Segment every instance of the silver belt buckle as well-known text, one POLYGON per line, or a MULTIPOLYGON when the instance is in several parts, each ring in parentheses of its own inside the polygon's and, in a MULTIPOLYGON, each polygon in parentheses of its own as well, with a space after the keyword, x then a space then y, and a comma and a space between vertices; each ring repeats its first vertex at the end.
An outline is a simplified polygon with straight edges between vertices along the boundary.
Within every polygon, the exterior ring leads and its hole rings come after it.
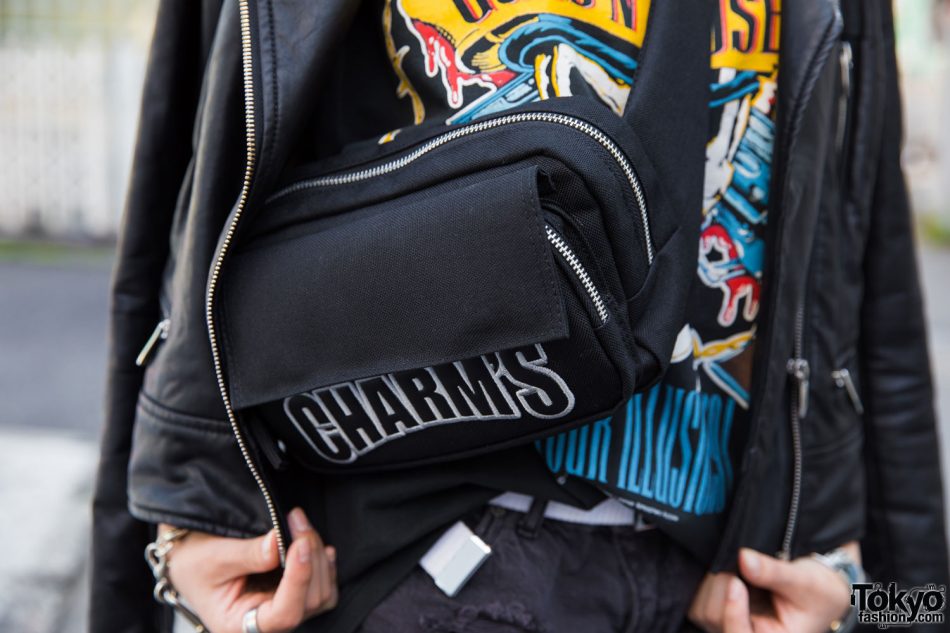
POLYGON ((433 579, 437 587, 449 597, 454 597, 476 572, 491 554, 491 547, 474 534, 466 524, 460 521, 452 525, 420 559, 419 564, 433 579))

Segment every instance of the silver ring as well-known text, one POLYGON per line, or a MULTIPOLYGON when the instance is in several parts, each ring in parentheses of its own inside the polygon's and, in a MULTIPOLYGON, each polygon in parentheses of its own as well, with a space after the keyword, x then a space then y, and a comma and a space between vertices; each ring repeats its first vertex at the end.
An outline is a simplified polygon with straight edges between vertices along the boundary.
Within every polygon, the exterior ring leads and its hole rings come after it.
POLYGON ((261 633, 258 623, 257 617, 258 613, 258 609, 255 607, 246 612, 243 618, 242 627, 243 633, 261 633))

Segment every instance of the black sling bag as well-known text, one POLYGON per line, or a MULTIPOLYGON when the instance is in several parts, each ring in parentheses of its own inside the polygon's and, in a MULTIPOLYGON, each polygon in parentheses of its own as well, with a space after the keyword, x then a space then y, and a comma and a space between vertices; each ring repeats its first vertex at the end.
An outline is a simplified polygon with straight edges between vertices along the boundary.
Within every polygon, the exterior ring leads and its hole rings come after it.
POLYGON ((654 2, 639 66, 623 118, 591 99, 572 97, 532 103, 464 125, 422 126, 402 131, 390 144, 357 144, 330 160, 298 169, 270 194, 236 244, 223 273, 220 321, 232 403, 239 414, 305 465, 320 471, 381 469, 451 459, 523 443, 604 417, 662 375, 683 322, 686 299, 696 264, 708 106, 710 2, 654 2))

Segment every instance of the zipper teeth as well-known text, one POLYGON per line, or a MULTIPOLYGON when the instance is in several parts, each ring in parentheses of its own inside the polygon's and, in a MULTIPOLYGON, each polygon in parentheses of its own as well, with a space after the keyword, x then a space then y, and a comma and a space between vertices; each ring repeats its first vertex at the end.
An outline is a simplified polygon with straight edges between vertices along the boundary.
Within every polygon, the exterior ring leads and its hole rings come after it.
POLYGON ((269 198, 268 202, 305 189, 349 184, 373 178, 399 170, 444 144, 472 134, 507 125, 525 122, 544 122, 557 124, 572 128, 591 137, 607 150, 621 168, 630 185, 637 203, 646 247, 648 263, 653 264, 654 253, 645 196, 642 185, 630 161, 616 143, 598 128, 578 118, 560 114, 540 112, 527 112, 503 116, 463 126, 434 138, 409 154, 373 167, 347 173, 319 177, 299 182, 278 191, 269 198))
POLYGON ((545 228, 548 240, 569 265, 583 286, 594 305, 602 324, 607 322, 609 315, 602 297, 582 264, 564 240, 547 224, 545 228))
MULTIPOLYGON (((803 358, 804 298, 796 311, 794 337, 794 358, 789 361, 788 367, 790 371, 794 368, 799 393, 791 396, 790 423, 793 447, 793 472, 792 491, 789 506, 789 511, 780 556, 786 559, 791 558, 791 547, 798 518, 801 493, 803 462, 801 431, 801 419, 805 412, 801 410, 807 403, 808 386, 807 382, 809 369, 807 360, 803 358)), ((833 5, 836 19, 826 28, 833 30, 835 21, 842 21, 841 0, 834 0, 833 5)), ((783 140, 780 152, 788 153, 788 138, 783 140)), ((814 61, 820 57, 820 50, 812 56, 814 61)))
POLYGON ((256 140, 255 103, 253 88, 252 42, 248 0, 238 0, 239 7, 241 36, 246 135, 246 162, 242 187, 233 218, 227 228, 224 239, 213 264, 205 305, 206 319, 217 383, 232 430, 243 458, 265 501, 274 530, 282 564, 286 562, 286 550, 275 502, 253 458, 232 406, 224 375, 213 314, 214 302, 222 265, 233 238, 237 224, 246 206, 256 166, 257 151, 256 140))
MULTIPOLYGON (((808 105, 814 81, 807 79, 787 95, 790 114, 777 131, 774 167, 783 160, 787 162, 798 125, 796 121, 801 120, 802 102, 808 105), (801 99, 807 92, 809 99, 801 99)), ((755 355, 758 360, 768 360, 776 344, 774 336, 768 328, 767 319, 759 318, 767 336, 762 337, 762 345, 757 346, 755 355)), ((777 194, 769 208, 779 208, 784 204, 783 200, 789 196, 789 186, 786 179, 779 176, 780 171, 776 168, 772 185, 777 194)), ((744 504, 748 505, 756 483, 747 479, 738 483, 732 506, 737 509, 744 504)), ((834 0, 835 17, 823 27, 819 42, 828 42, 836 36, 835 21, 841 21, 840 0, 834 0)), ((727 523, 724 534, 728 535, 727 545, 736 545, 742 528, 734 515, 727 523)), ((719 547, 714 563, 726 566, 735 550, 732 546, 719 547)), ((778 312, 777 293, 769 292, 765 308, 767 317, 774 317, 778 312)), ((772 236, 775 244, 780 244, 784 237, 786 221, 779 221, 772 236)), ((780 257, 769 257, 771 279, 777 279, 777 271, 782 268, 780 257)), ((820 46, 808 56, 810 67, 818 66, 822 56, 820 46)), ((757 421, 749 427, 750 434, 761 434, 761 423, 757 421)), ((761 397, 751 402, 750 406, 755 410, 761 409, 761 397)), ((784 63, 780 62, 779 73, 783 72, 784 63)), ((760 378, 768 378, 768 372, 764 372, 760 378)), ((758 380, 760 386, 767 381, 758 380)), ((791 538, 785 540, 790 547, 791 538)))
POLYGON ((791 545, 797 521, 800 502, 802 476, 801 437, 799 413, 797 398, 792 397, 792 425, 791 425, 794 459, 794 465, 792 489, 788 519, 782 545, 783 558, 789 559, 791 555, 791 545))
MULTIPOLYGON (((791 412, 790 421, 793 449, 793 478, 788 517, 781 550, 784 558, 789 559, 791 555, 791 545, 798 517, 800 502, 802 478, 802 448, 800 423, 799 394, 795 392, 791 399, 791 412)), ((802 362, 803 348, 804 309, 800 306, 795 317, 794 348, 795 361, 802 362)))

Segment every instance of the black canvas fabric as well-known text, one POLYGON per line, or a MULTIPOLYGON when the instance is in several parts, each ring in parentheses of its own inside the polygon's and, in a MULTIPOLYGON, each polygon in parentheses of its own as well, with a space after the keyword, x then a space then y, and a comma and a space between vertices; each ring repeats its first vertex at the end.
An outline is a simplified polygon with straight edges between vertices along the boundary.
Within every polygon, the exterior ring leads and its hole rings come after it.
POLYGON ((492 555, 457 595, 451 598, 442 593, 420 567, 415 570, 369 614, 357 633, 384 633, 422 631, 437 633, 578 633, 683 633, 687 610, 704 573, 703 565, 685 550, 656 530, 636 531, 630 526, 594 526, 545 520, 529 531, 524 514, 491 506, 464 518, 473 531, 493 548, 492 555))
POLYGON ((684 313, 698 232, 697 206, 702 175, 707 52, 703 43, 711 17, 708 11, 685 16, 660 5, 652 10, 645 49, 654 57, 637 74, 637 89, 622 118, 590 98, 573 97, 528 104, 463 125, 427 124, 384 143, 358 143, 325 160, 296 167, 245 221, 223 273, 222 331, 231 399, 237 411, 251 410, 254 423, 263 423, 289 455, 316 469, 392 467, 453 459, 522 443, 608 415, 633 393, 655 382, 667 365, 684 313), (657 143, 650 135, 676 127, 678 133, 657 143), (639 140, 642 132, 652 141, 649 148, 639 140))
MULTIPOLYGON (((779 12, 771 2, 757 5, 755 27, 743 30, 745 9, 720 5, 718 19, 712 19, 713 50, 704 77, 675 57, 656 67, 664 48, 643 57, 650 68, 640 77, 638 61, 648 33, 679 28, 672 9, 652 28, 645 1, 624 15, 606 5, 562 3, 557 0, 477 5, 380 0, 364 4, 338 54, 343 61, 331 75, 329 93, 317 105, 313 129, 301 143, 301 153, 335 151, 355 140, 369 135, 368 149, 421 136, 412 125, 439 129, 441 121, 456 127, 527 109, 516 105, 552 99, 552 94, 566 94, 607 107, 619 116, 631 96, 695 80, 710 85, 704 198, 691 212, 703 221, 696 271, 687 302, 686 323, 677 336, 677 351, 662 380, 607 415, 546 437, 537 446, 555 477, 583 479, 632 503, 704 557, 712 554, 723 525, 747 433, 747 408, 756 314, 759 302, 772 147, 779 12), (745 47, 738 35, 746 33, 752 46, 745 47), (670 80, 661 85, 656 78, 665 72, 670 80), (748 106, 751 118, 740 115, 748 106)), ((329 390, 288 399, 288 411, 276 406, 271 417, 286 420, 291 438, 317 423, 333 430, 325 401, 329 390)), ((580 179, 561 178, 551 183, 576 218, 582 199, 590 197, 580 179)), ((358 423, 375 444, 400 435, 401 431, 373 431, 371 406, 358 423)), ((378 413, 383 425, 392 428, 399 417, 415 419, 416 403, 409 403, 397 413, 378 413)), ((645 330, 648 336, 676 323, 660 309, 645 330)), ((438 442, 443 435, 457 436, 462 428, 429 428, 424 440, 438 442)), ((439 422, 421 402, 425 416, 409 424, 415 434, 427 423, 439 422)), ((584 253, 612 251, 609 242, 586 240, 584 253)), ((655 118, 649 134, 664 134, 671 129, 655 118)), ((383 452, 405 444, 401 439, 373 452, 377 462, 383 452)), ((388 401, 407 391, 394 379, 388 401)), ((599 161, 579 160, 585 170, 599 171, 599 161)), ((676 102, 676 93, 667 89, 663 107, 676 102)), ((449 191, 464 184, 447 181, 437 187, 449 191)), ((582 423, 585 417, 576 407, 569 413, 582 423)), ((352 401, 355 382, 342 391, 352 401)), ((288 214, 286 205, 266 216, 288 214)), ((321 200, 328 205, 331 191, 323 190, 321 200)), ((674 169, 668 177, 686 185, 674 169)), ((478 419, 464 429, 477 433, 478 419)), ((371 397, 382 407, 377 386, 371 397)), ((338 160, 325 169, 345 169, 338 160)), ((571 141, 558 134, 550 143, 571 141)), ((508 390, 494 386, 495 397, 508 390)), ((368 447, 357 437, 358 449, 368 447)))
MULTIPOLYGON (((426 140, 387 144, 379 156, 325 174, 323 166, 277 190, 238 247, 226 272, 222 320, 233 405, 239 410, 263 404, 256 416, 275 426, 276 435, 313 466, 389 466, 455 458, 524 442, 609 413, 636 389, 654 381, 665 368, 683 312, 697 224, 674 204, 630 126, 591 100, 566 98, 532 105, 457 130, 437 126, 426 140)), ((677 168, 687 182, 701 173, 700 144, 695 142, 691 161, 681 160, 677 168)), ((699 88, 693 98, 698 113, 705 103, 699 88)))

